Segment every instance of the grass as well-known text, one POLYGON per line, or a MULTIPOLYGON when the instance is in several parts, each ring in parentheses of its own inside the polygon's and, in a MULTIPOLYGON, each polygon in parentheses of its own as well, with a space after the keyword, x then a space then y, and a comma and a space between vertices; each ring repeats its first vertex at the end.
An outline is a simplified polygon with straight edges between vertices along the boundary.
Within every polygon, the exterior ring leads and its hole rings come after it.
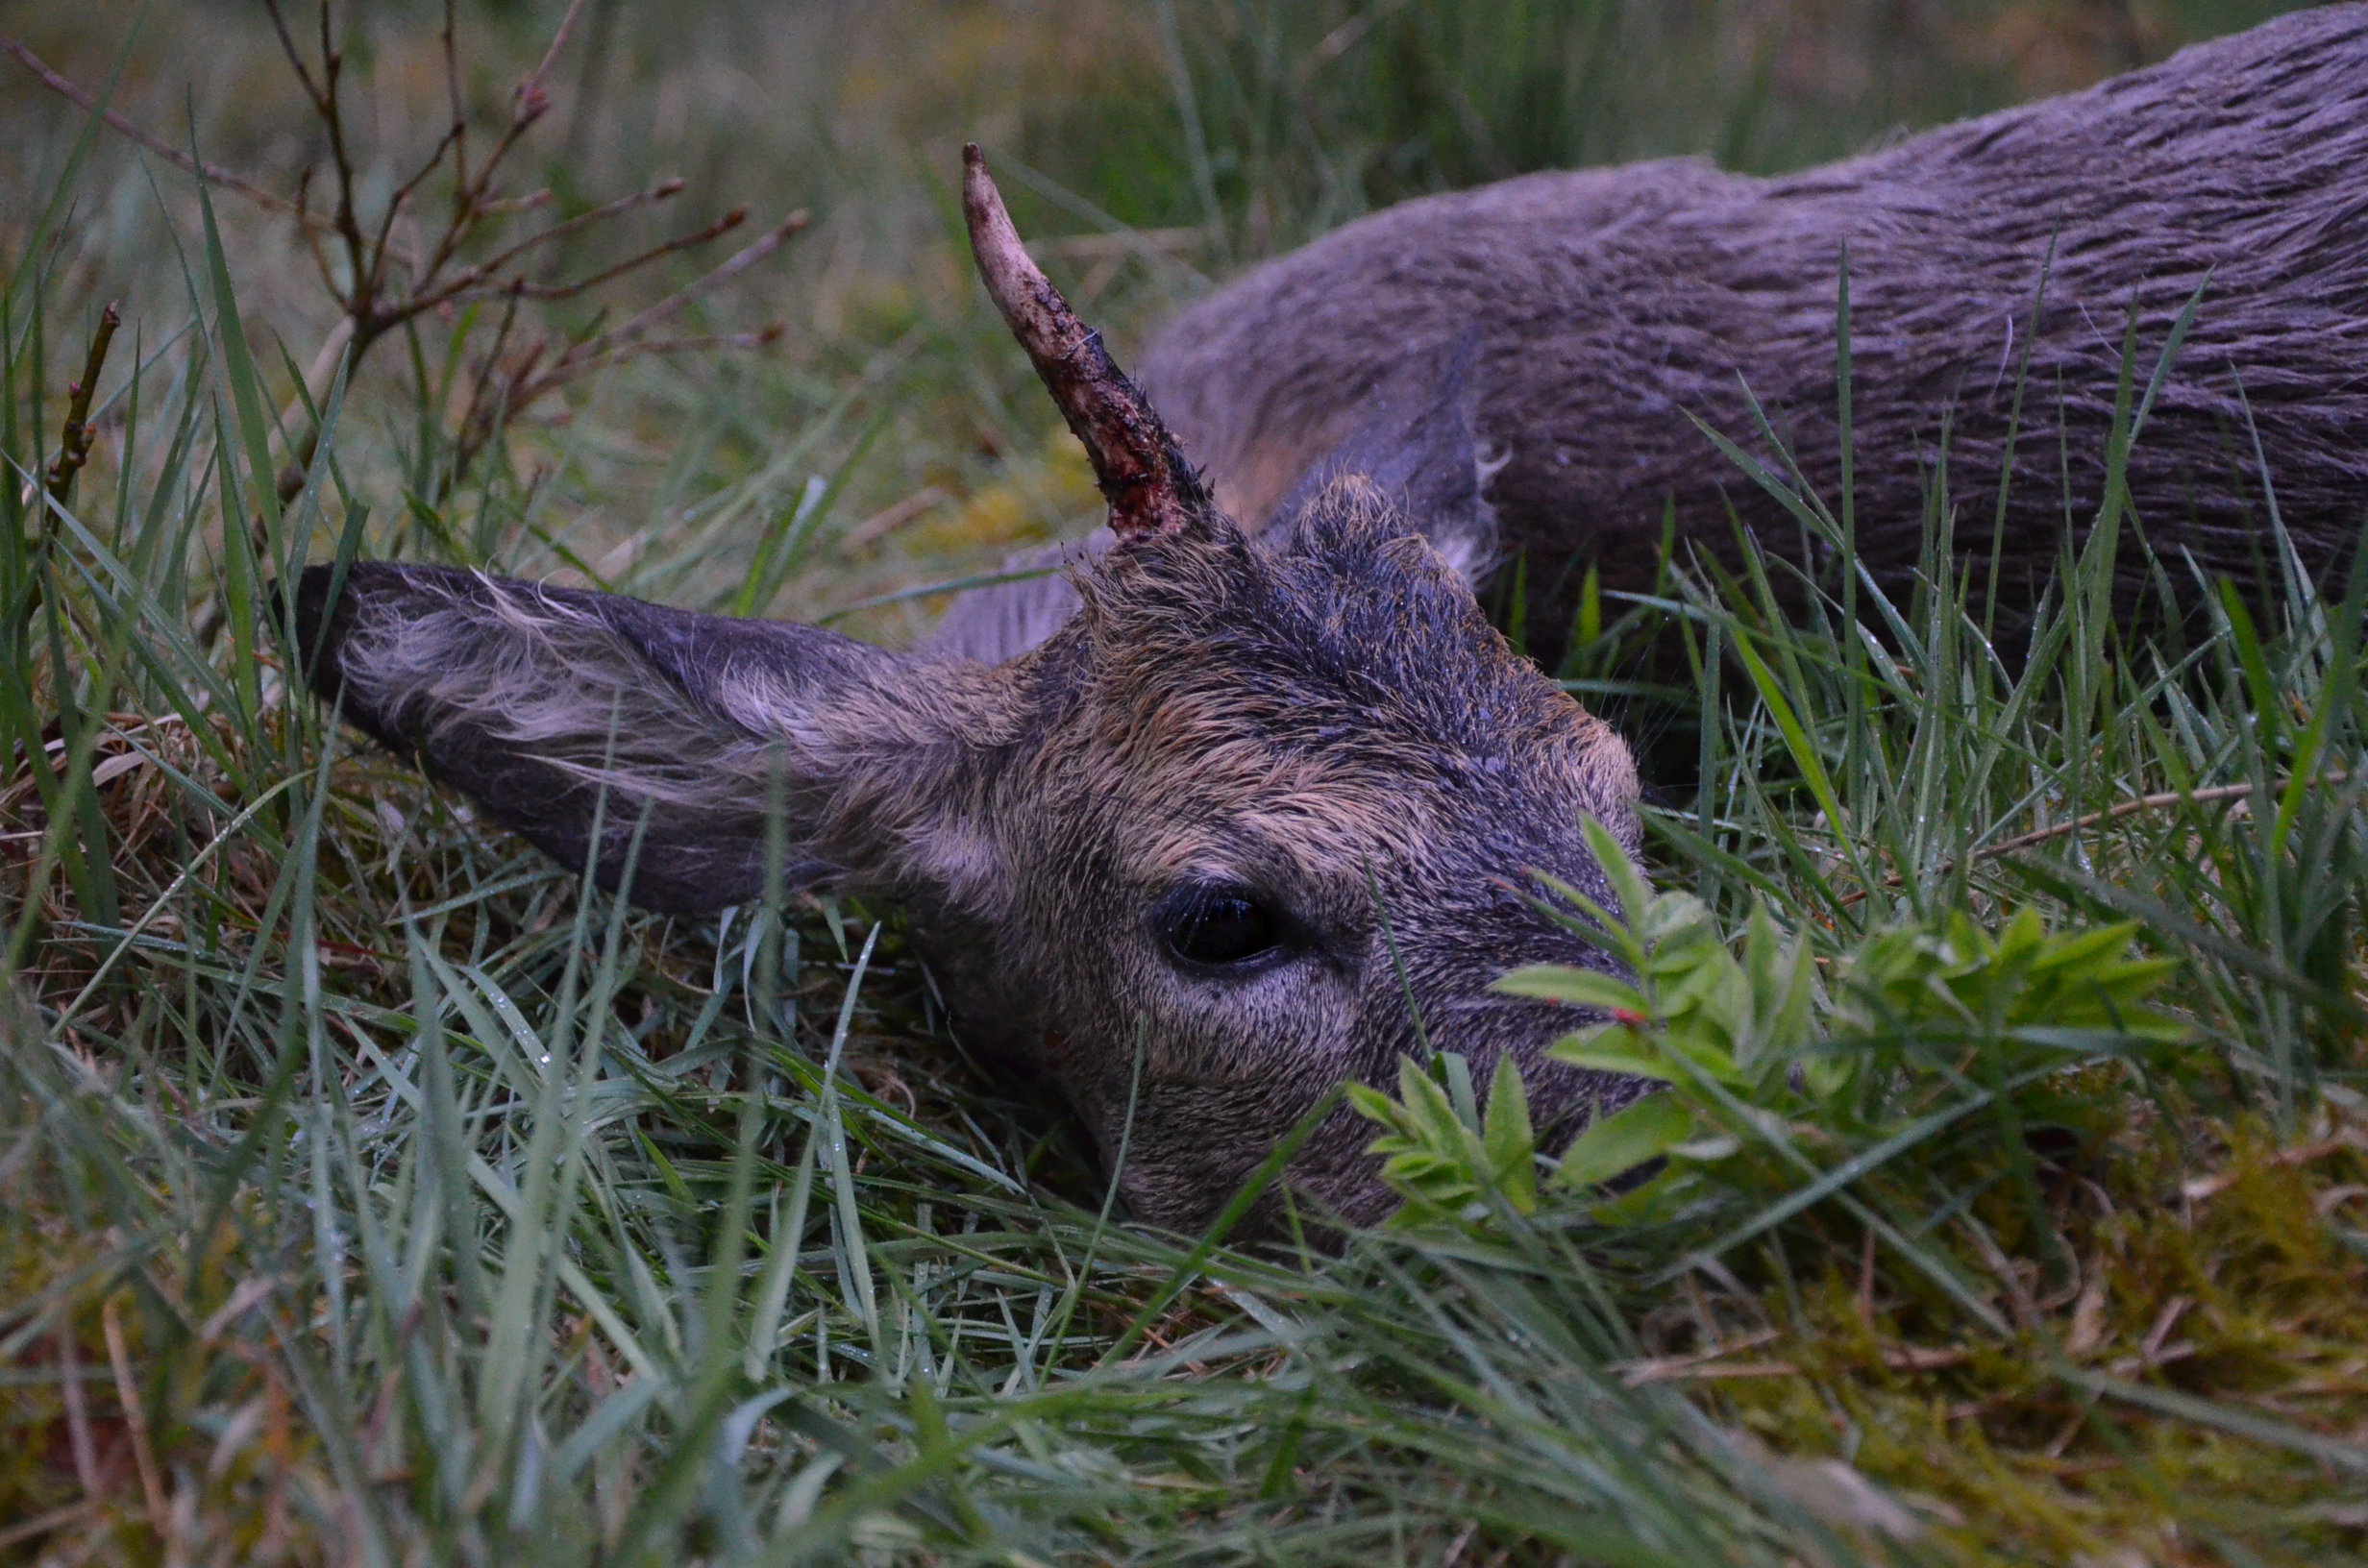
MULTIPOLYGON (((2082 33, 2048 7, 1967 8, 1941 42, 1887 37, 1849 9, 1742 12, 1700 37, 1658 13, 1410 6, 1345 10, 1084 9, 1047 37, 1024 17, 916 6, 889 25, 801 17, 768 37, 728 8, 665 39, 597 5, 577 69, 713 140, 570 124, 552 164, 587 203, 682 157, 702 202, 766 172, 820 218, 777 275, 711 304, 719 331, 778 310, 797 326, 767 357, 629 365, 510 434, 466 486, 432 493, 448 415, 390 358, 322 398, 323 457, 284 507, 275 499, 319 324, 270 228, 140 168, 71 112, 32 127, 4 222, 0 729, 14 749, 1 796, 0 1556, 53 1562, 2272 1562, 2368 1553, 2368 1124, 2362 1105, 2368 844, 2356 585, 2282 575, 2250 601, 2155 563, 2188 613, 2133 643, 2101 585, 2145 540, 2143 508, 2117 495, 2060 574, 2019 657, 1990 649, 1950 540, 1995 498, 1933 494, 1924 585, 1897 601, 1864 578, 1786 595, 1775 561, 1734 582, 1678 570, 1643 600, 1588 600, 1564 675, 1633 731, 1690 750, 1698 783, 1651 814, 1659 916, 1636 891, 1642 1027, 1572 1049, 1628 1050, 1674 1080, 1660 1164, 1608 1189, 1497 1158, 1520 1134, 1443 1083, 1410 1089, 1409 1214, 1332 1254, 1251 1252, 1127 1224, 1055 1113, 966 1064, 889 909, 801 899, 687 923, 620 910, 287 697, 267 584, 307 559, 395 552, 582 576, 671 601, 819 618, 892 639, 1021 538, 1091 521, 1082 469, 961 276, 928 158, 948 117, 1002 113, 1039 233, 1079 224, 1135 247, 1063 253, 1062 277, 1127 330, 1227 268, 1399 193, 1558 159, 1714 146, 1739 163, 1792 162, 2033 84, 1966 67, 1948 38, 2082 33), (103 298, 132 302, 94 404, 91 461, 50 504, 46 469, 103 298), (2104 1017, 2032 995, 2032 948, 1984 945, 2025 913, 2124 992, 2104 1017), (732 50, 828 111, 768 119, 720 61, 732 50), (1791 79, 1784 20, 1877 86, 1791 79), (782 61, 830 43, 840 75, 782 61), (1652 71, 1602 64, 1653 43, 1652 71)), ((127 57, 118 101, 165 125, 181 107, 172 16, 127 57)), ((362 38, 397 138, 426 23, 392 11, 362 38)), ((275 158, 268 92, 194 106, 207 152, 275 158)), ((492 102, 541 45, 549 16, 496 12, 470 72, 492 102)), ((2139 344, 2112 452, 2134 444, 2165 344, 2139 344)), ((267 43, 218 22, 227 81, 262 80, 267 43)), ((1802 528, 1844 536, 1850 498, 1792 491, 1802 528)), ((467 327, 429 322, 424 363, 467 327)), ((77 76, 107 81, 116 37, 77 76)))

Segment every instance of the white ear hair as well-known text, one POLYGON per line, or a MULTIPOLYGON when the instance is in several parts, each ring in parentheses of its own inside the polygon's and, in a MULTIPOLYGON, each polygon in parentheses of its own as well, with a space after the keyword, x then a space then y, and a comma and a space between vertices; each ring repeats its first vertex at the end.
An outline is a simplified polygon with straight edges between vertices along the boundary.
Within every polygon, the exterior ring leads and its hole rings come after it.
POLYGON ((298 589, 298 625, 304 648, 325 647, 318 679, 351 721, 471 796, 492 817, 573 868, 591 862, 604 886, 618 886, 631 853, 631 898, 679 913, 718 908, 762 892, 771 810, 782 811, 788 886, 835 875, 960 904, 992 897, 996 885, 980 845, 946 829, 976 812, 980 783, 964 760, 1001 736, 1003 686, 976 668, 905 659, 814 627, 691 614, 623 599, 435 568, 356 565, 336 605, 327 605, 328 568, 308 570, 298 589))
POLYGON ((628 812, 643 799, 709 812, 728 810, 763 787, 766 727, 747 712, 693 707, 600 616, 530 584, 504 583, 480 574, 460 582, 421 578, 405 600, 366 599, 338 649, 337 665, 349 698, 426 750, 460 732, 531 753, 539 762, 591 786, 610 789, 628 812))
POLYGON ((1496 475, 1510 463, 1513 450, 1475 446, 1473 453, 1473 501, 1468 508, 1451 516, 1417 520, 1431 544, 1475 593, 1486 578, 1501 564, 1500 531, 1495 511, 1486 495, 1496 475))

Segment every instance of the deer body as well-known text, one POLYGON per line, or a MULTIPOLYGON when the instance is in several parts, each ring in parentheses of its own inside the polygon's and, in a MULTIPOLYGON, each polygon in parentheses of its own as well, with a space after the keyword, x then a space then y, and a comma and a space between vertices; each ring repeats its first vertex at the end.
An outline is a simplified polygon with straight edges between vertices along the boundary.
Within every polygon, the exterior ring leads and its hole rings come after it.
MULTIPOLYGON (((2185 588, 2181 551, 2245 582, 2278 571, 2262 461, 2282 521, 2307 565, 2324 567, 2356 538, 2368 509, 2368 5, 2302 12, 2084 91, 1925 133, 1893 147, 1789 177, 1752 179, 1688 159, 1531 177, 1401 204, 1256 269, 1180 314, 1147 348, 1142 381, 1228 512, 1254 530, 1325 456, 1386 409, 1427 403, 1450 369, 1466 385, 1480 449, 1499 464, 1485 492, 1500 530, 1443 540, 1478 565, 1524 551, 1533 594, 1592 562, 1607 588, 1649 588, 1665 523, 1732 564, 1733 512, 1772 547, 1791 552, 1801 528, 1695 426, 1697 418, 1782 476, 1750 405, 1755 398, 1818 494, 1839 510, 1836 324, 1847 251, 1857 533, 1860 557, 1895 587, 1917 566, 1929 489, 1945 463, 1959 548, 1983 567, 2022 387, 1997 586, 2009 621, 2054 570, 2069 518, 2084 525, 2099 506, 2132 308, 2138 399, 2182 309, 2202 289, 2192 328, 2129 459, 2129 488, 2143 533, 2185 588)), ((941 645, 1000 653, 1059 620, 1061 586, 1035 581, 956 605, 941 645)), ((2144 556, 2129 548, 2119 557, 2132 589, 2144 556)), ((1532 599, 1533 628, 1556 614, 1532 599)))

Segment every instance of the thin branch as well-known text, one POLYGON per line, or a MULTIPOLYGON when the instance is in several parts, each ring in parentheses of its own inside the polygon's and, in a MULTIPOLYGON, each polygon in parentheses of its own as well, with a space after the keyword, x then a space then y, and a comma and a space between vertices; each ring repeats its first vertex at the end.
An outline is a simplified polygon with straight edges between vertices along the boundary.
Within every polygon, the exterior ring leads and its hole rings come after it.
POLYGON ((267 209, 294 217, 308 224, 320 224, 320 220, 306 215, 295 204, 219 166, 200 162, 112 110, 101 108, 93 97, 46 64, 26 46, 9 35, 0 35, 0 47, 34 73, 47 88, 88 111, 95 112, 113 130, 184 171, 241 196, 267 209))
POLYGON ((568 39, 584 4, 584 0, 572 0, 542 59, 530 75, 521 83, 516 94, 514 114, 525 124, 530 124, 547 112, 550 106, 544 87, 545 80, 568 39))
MULTIPOLYGON (((45 492, 50 503, 43 510, 40 528, 33 547, 37 560, 44 561, 57 528, 57 512, 69 497, 73 480, 86 461, 92 439, 87 421, 96 387, 121 317, 116 303, 111 301, 102 310, 81 380, 69 384, 67 416, 62 430, 60 454, 46 475, 45 492)), ((42 602, 42 575, 31 586, 26 614, 42 602)))
MULTIPOLYGON (((456 213, 446 245, 439 248, 435 267, 449 259, 456 244, 472 231, 484 210, 482 204, 496 170, 511 149, 551 108, 543 82, 572 31, 585 0, 572 0, 540 62, 514 89, 510 122, 473 181, 466 176, 465 161, 456 184, 456 213)), ((452 11, 448 2, 445 47, 457 124, 461 117, 452 37, 452 11)))
POLYGON ((301 236, 315 264, 326 292, 343 304, 334 272, 319 238, 327 229, 311 217, 308 205, 313 169, 308 165, 299 180, 295 201, 295 215, 301 236))
MULTIPOLYGON (((338 359, 357 367, 379 338, 441 306, 497 297, 506 304, 494 342, 475 378, 455 448, 455 478, 519 411, 572 380, 622 360, 707 350, 757 348, 778 340, 785 329, 779 322, 753 332, 652 336, 689 304, 774 253, 808 223, 808 213, 797 210, 713 269, 612 330, 602 331, 603 313, 571 337, 525 339, 519 306, 573 299, 719 237, 746 223, 746 208, 567 282, 536 283, 522 274, 521 263, 635 208, 661 203, 684 188, 672 179, 500 245, 483 261, 464 262, 461 254, 492 219, 541 208, 552 199, 547 187, 517 197, 496 197, 493 184, 506 159, 552 106, 547 85, 584 10, 584 0, 571 0, 539 61, 514 89, 507 122, 479 160, 469 157, 469 115, 458 59, 456 3, 446 0, 440 37, 450 125, 367 225, 361 215, 360 175, 344 119, 343 66, 330 0, 318 6, 318 59, 308 61, 283 0, 263 0, 275 37, 326 137, 336 199, 327 215, 313 206, 315 166, 302 173, 291 199, 232 172, 204 162, 97 102, 13 37, 0 34, 0 44, 48 88, 178 169, 292 220, 340 317, 306 387, 338 359), (421 192, 449 165, 450 208, 439 226, 420 222, 421 192)), ((86 398, 116 317, 111 307, 68 421, 65 441, 45 480, 50 493, 62 499, 90 449, 86 398)), ((317 452, 317 427, 299 441, 279 479, 284 501, 300 488, 317 452)))
POLYGON ((378 257, 371 257, 360 230, 355 195, 357 177, 346 140, 340 90, 343 58, 333 46, 328 0, 321 0, 320 19, 323 86, 316 112, 328 135, 338 187, 338 204, 333 226, 346 246, 353 291, 347 306, 359 321, 368 315, 378 282, 378 257))
POLYGON ((278 0, 264 0, 264 5, 284 52, 307 94, 318 110, 323 104, 321 92, 315 84, 287 25, 278 0))
POLYGON ((632 359, 681 353, 728 350, 750 350, 769 346, 786 334, 786 323, 777 321, 752 332, 682 335, 597 350, 579 358, 572 354, 563 355, 530 385, 530 397, 513 398, 513 408, 523 407, 530 402, 590 372, 632 359))
POLYGON ((633 341, 684 307, 687 304, 769 256, 805 227, 811 214, 801 208, 716 268, 667 298, 652 306, 590 344, 590 352, 602 353, 633 341))
MULTIPOLYGON (((2183 803, 2207 804, 2247 796, 2256 787, 2250 784, 2232 784, 2189 792, 2162 792, 2117 803, 2110 807, 1975 850, 1972 859, 1993 858, 2077 833, 2101 823, 2145 811, 2165 809, 2183 803)), ((2337 786, 2347 781, 2347 772, 2338 770, 2318 776, 2312 783, 2337 786)), ((2292 782, 2290 778, 2279 781, 2275 788, 2282 790, 2292 782)))
MULTIPOLYGON (((485 199, 499 166, 533 122, 514 116, 473 179, 467 175, 465 157, 456 157, 453 211, 444 233, 418 276, 434 277, 455 257, 491 208, 485 199)), ((465 137, 456 135, 454 144, 456 154, 465 153, 465 137)))
POLYGON ((861 521, 837 542, 842 552, 855 552, 871 547, 950 499, 949 492, 930 484, 861 521))
POLYGON ((169 1505, 151 1442, 149 1427, 130 1363, 126 1339, 121 1327, 113 1296, 102 1302, 102 1326, 111 1360, 121 1412, 130 1436, 151 1528, 161 1540, 172 1541, 169 1505))
POLYGON ((82 379, 70 384, 67 416, 63 427, 61 450, 47 476, 47 491, 52 500, 62 502, 66 499, 76 475, 86 465, 93 436, 87 422, 95 389, 121 318, 116 302, 110 302, 103 309, 87 354, 82 379))
MULTIPOLYGON (((653 187, 619 198, 530 234, 469 269, 469 281, 473 282, 499 273, 504 267, 535 249, 641 206, 658 204, 680 192, 684 184, 679 178, 669 178, 653 187)), ((514 205, 486 203, 483 211, 520 209, 514 205)), ((549 199, 547 190, 536 193, 543 200, 549 199)))
POLYGON ((530 375, 544 354, 544 344, 539 338, 528 345, 506 376, 502 369, 506 348, 517 322, 519 300, 514 296, 507 298, 491 345, 472 381, 469 400, 462 413, 450 471, 454 484, 517 408, 510 393, 522 379, 530 375), (488 389, 497 393, 491 404, 487 403, 488 389))
POLYGON ((456 192, 465 189, 468 184, 465 131, 466 121, 465 101, 461 92, 456 39, 455 0, 445 0, 441 46, 445 68, 447 96, 452 117, 456 157, 456 192))
POLYGON ((546 185, 520 196, 492 199, 481 204, 479 209, 481 215, 500 215, 536 210, 550 204, 553 199, 553 191, 546 185))
POLYGON ((60 1374, 60 1390, 65 1409, 69 1445, 77 1475, 87 1500, 96 1501, 105 1493, 105 1482, 98 1464, 78 1360, 74 1332, 70 1324, 62 1321, 56 1331, 60 1374))
MULTIPOLYGON (((665 241, 573 282, 559 284, 535 284, 517 279, 491 283, 488 290, 545 302, 563 301, 675 254, 701 246, 740 226, 746 220, 747 208, 737 206, 720 219, 697 231, 665 241)), ((446 298, 456 298, 464 290, 456 290, 446 298)))
MULTIPOLYGON (((504 279, 485 276, 485 269, 471 266, 442 285, 387 306, 373 319, 373 337, 441 306, 495 298, 545 302, 564 300, 677 253, 699 246, 736 226, 745 216, 745 209, 739 209, 703 230, 669 240, 574 282, 556 285, 535 285, 519 277, 504 279)), ((634 336, 713 284, 769 253, 804 224, 808 216, 802 208, 769 234, 599 342, 600 349, 615 346, 629 329, 634 336)), ((440 268, 440 260, 426 270, 430 278, 440 268)))
POLYGON ((456 125, 449 128, 412 176, 398 186, 389 200, 371 248, 373 290, 382 281, 391 232, 402 208, 442 163, 446 155, 456 143, 461 134, 461 127, 456 125))

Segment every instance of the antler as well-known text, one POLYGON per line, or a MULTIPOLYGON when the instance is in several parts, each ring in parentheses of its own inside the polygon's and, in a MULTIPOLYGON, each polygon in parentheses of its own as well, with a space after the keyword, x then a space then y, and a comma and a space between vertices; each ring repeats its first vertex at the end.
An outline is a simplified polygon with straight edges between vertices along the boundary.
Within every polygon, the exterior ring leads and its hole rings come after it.
POLYGON ((1148 538, 1182 528, 1213 507, 1208 494, 1145 396, 1112 362, 1097 331, 1086 327, 1025 251, 975 143, 964 149, 964 208, 977 267, 985 286, 1088 453, 1110 512, 1109 525, 1122 541, 1148 538))

